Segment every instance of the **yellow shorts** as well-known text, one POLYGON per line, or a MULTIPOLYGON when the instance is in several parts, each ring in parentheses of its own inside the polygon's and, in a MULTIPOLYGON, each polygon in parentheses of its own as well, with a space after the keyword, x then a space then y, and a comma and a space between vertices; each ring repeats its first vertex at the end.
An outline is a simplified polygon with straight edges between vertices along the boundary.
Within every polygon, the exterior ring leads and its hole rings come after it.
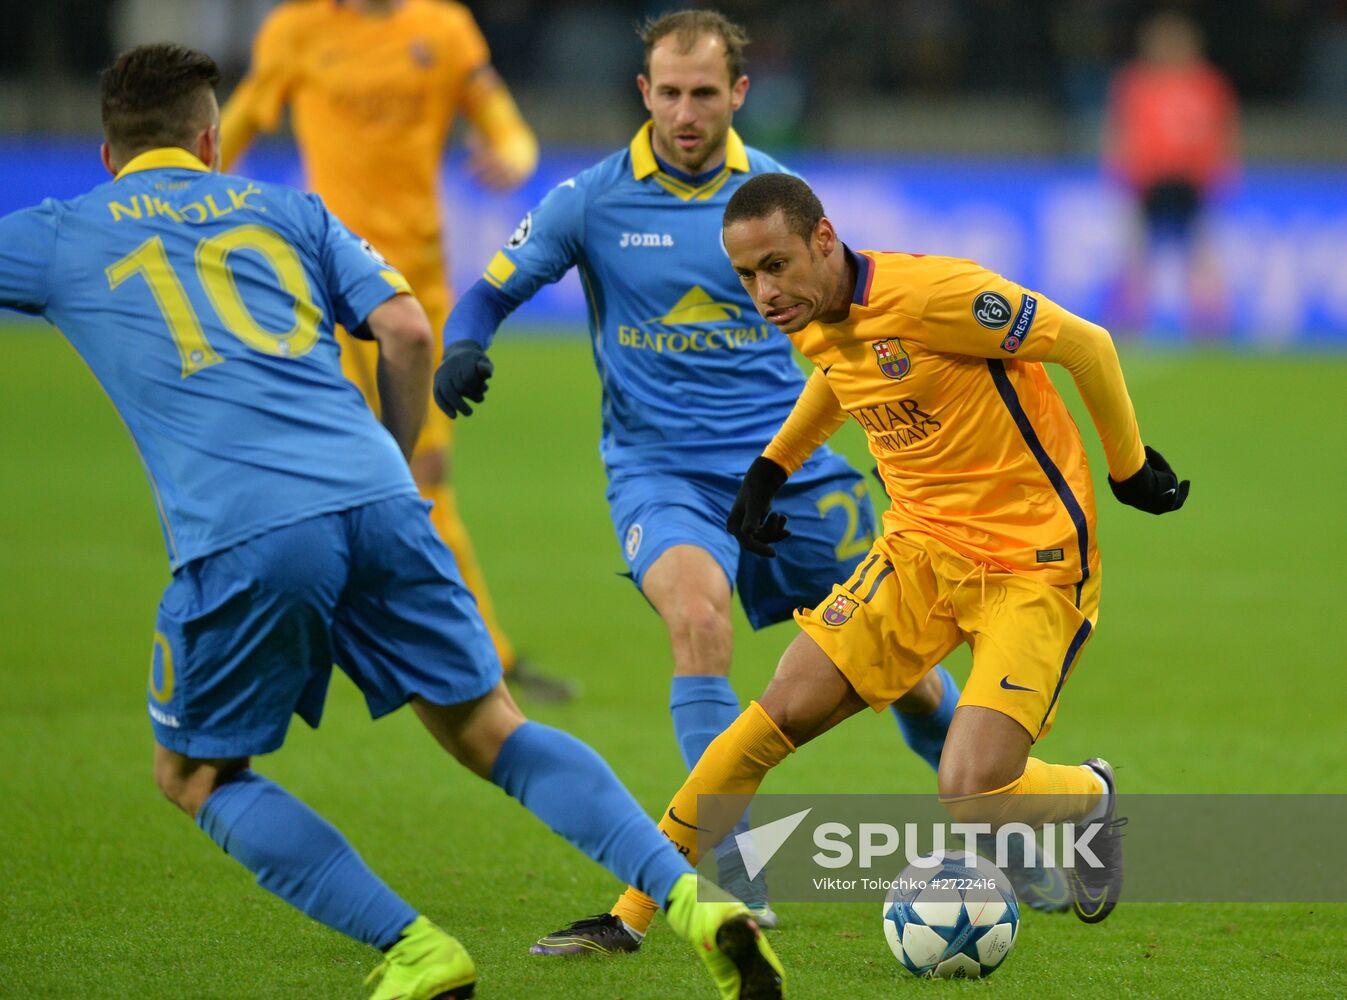
POLYGON ((879 712, 910 690, 932 667, 964 641, 972 646, 973 667, 958 704, 991 708, 1018 721, 1035 741, 1050 731, 1063 688, 1093 630, 1097 618, 1100 580, 1096 573, 1079 590, 1074 586, 1057 587, 970 560, 929 536, 914 534, 881 534, 848 582, 835 586, 828 600, 809 611, 796 611, 795 618, 803 630, 819 644, 866 702, 879 712))
MULTIPOLYGON (((342 371, 360 390, 375 413, 379 413, 377 378, 378 345, 374 342, 351 337, 343 328, 337 327, 337 338, 341 348, 342 371)), ((442 347, 442 333, 450 308, 450 297, 441 266, 437 273, 432 269, 421 275, 403 272, 426 312, 434 332, 434 366, 438 365, 442 347)), ((452 423, 431 398, 426 418, 413 455, 444 450, 452 440, 452 423)))

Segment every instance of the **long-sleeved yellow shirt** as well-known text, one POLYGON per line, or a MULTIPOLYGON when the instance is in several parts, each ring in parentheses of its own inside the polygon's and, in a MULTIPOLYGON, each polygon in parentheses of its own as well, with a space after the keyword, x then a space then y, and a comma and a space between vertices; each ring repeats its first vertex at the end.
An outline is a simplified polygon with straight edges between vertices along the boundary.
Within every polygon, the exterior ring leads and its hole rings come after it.
POLYGON ((932 256, 864 251, 853 255, 858 277, 848 318, 836 324, 814 323, 790 338, 816 368, 791 415, 763 454, 791 472, 851 415, 862 426, 893 506, 884 514, 884 530, 927 532, 969 557, 1003 569, 1035 576, 1053 585, 1077 584, 1098 571, 1093 490, 1086 454, 1077 429, 1041 362, 1060 363, 1069 370, 1092 415, 1115 479, 1126 478, 1141 468, 1145 454, 1112 339, 1103 329, 969 261, 932 256))
POLYGON ((438 199, 440 160, 455 116, 462 111, 500 156, 516 159, 525 177, 536 162, 537 142, 490 68, 488 47, 470 12, 462 4, 437 0, 406 0, 385 16, 365 14, 329 0, 290 1, 275 8, 255 38, 252 68, 229 101, 222 116, 222 165, 227 170, 258 129, 274 130, 288 104, 308 184, 345 223, 410 273, 423 272, 417 253, 429 253, 431 267, 439 266, 441 215, 438 199))

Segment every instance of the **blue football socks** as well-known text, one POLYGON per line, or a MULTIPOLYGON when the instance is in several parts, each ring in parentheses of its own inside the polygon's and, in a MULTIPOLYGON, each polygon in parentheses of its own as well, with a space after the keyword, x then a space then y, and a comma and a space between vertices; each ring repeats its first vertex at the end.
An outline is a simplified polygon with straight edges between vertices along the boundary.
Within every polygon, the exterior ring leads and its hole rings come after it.
POLYGON ((900 712, 895 704, 892 709, 905 740, 910 748, 933 768, 938 771, 941 755, 950 723, 960 696, 960 690, 957 683, 943 666, 937 665, 934 670, 942 680, 943 686, 941 702, 934 712, 924 715, 913 715, 900 712))
POLYGON ((676 739, 686 766, 690 772, 712 741, 735 721, 741 712, 740 703, 727 678, 718 676, 675 676, 672 680, 670 707, 676 739))
POLYGON ((254 874, 258 884, 319 922, 377 948, 386 949, 397 941, 401 932, 416 919, 417 913, 368 868, 337 829, 282 787, 247 768, 214 790, 200 809, 195 821, 224 851, 254 874))
MULTIPOLYGON (((741 712, 740 703, 727 678, 719 676, 676 676, 672 679, 670 709, 676 738, 686 766, 691 771, 712 741, 733 723, 741 712)), ((765 903, 765 887, 751 884, 735 839, 736 835, 749 829, 749 822, 747 814, 715 848, 720 886, 751 905, 765 903)))
POLYGON ((661 902, 666 901, 676 879, 692 870, 622 784, 605 761, 585 743, 566 733, 530 720, 519 727, 505 741, 494 764, 491 780, 566 840, 622 880, 661 902))

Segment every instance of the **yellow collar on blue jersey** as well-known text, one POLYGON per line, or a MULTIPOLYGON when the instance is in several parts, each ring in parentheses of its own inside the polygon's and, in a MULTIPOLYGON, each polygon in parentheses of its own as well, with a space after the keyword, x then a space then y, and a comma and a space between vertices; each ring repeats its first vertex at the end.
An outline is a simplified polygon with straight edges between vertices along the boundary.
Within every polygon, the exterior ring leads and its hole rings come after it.
POLYGON ((171 168, 188 169, 209 172, 210 168, 196 156, 185 149, 178 147, 163 147, 145 151, 137 155, 116 174, 114 180, 118 180, 131 173, 154 169, 171 168))
POLYGON ((653 176, 656 181, 667 190, 683 200, 703 200, 711 197, 723 186, 731 171, 747 172, 750 168, 746 149, 742 140, 733 129, 729 130, 726 143, 726 159, 720 170, 701 185, 694 186, 661 170, 653 151, 652 140, 653 121, 647 121, 636 134, 630 145, 633 176, 637 181, 653 176))

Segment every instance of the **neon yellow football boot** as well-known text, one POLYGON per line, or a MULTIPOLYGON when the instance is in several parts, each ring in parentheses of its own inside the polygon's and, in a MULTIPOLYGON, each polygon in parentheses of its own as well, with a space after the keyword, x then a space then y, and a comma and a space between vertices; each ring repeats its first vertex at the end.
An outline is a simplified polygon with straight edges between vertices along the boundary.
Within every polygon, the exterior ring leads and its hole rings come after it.
POLYGON ((723 1000, 780 1000, 785 994, 785 975, 783 967, 745 905, 704 880, 699 880, 702 901, 698 902, 699 878, 689 872, 678 880, 670 894, 667 918, 674 931, 691 943, 711 975, 723 1000))
POLYGON ((465 1000, 473 996, 477 976, 473 961, 459 941, 434 924, 424 916, 418 916, 402 933, 399 940, 386 954, 384 959, 366 979, 366 986, 379 979, 379 984, 369 1000, 465 1000))

